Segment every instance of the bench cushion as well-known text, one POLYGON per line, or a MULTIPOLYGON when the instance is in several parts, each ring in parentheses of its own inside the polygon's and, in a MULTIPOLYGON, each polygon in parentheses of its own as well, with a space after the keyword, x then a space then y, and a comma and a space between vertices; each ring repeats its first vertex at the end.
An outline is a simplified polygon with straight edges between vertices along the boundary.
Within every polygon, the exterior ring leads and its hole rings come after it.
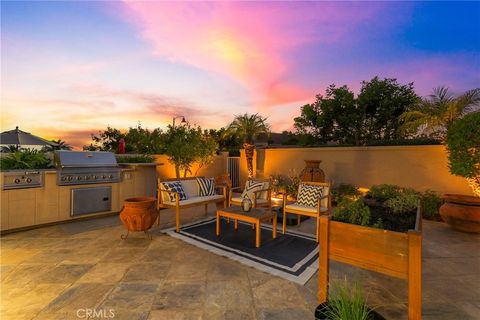
POLYGON ((184 190, 186 194, 188 199, 194 197, 198 197, 199 195, 199 186, 196 180, 197 179, 185 179, 187 180, 182 180, 180 181, 184 190))
MULTIPOLYGON (((317 208, 315 207, 313 207, 301 205, 297 203, 292 203, 294 204, 290 204, 285 207, 286 211, 288 212, 289 208, 291 210, 297 210, 306 212, 311 213, 317 213, 317 208)), ((328 209, 322 206, 320 208, 320 212, 326 212, 327 210, 328 209)))
MULTIPOLYGON (((211 195, 213 196, 195 197, 189 198, 185 200, 179 202, 179 206, 191 205, 196 203, 200 203, 205 201, 209 201, 213 202, 217 199, 219 203, 221 201, 219 200, 224 200, 224 196, 222 195, 211 195)), ((175 202, 169 201, 168 201, 164 204, 171 205, 175 206, 175 202)), ((194 179, 195 183, 197 182, 194 179)))

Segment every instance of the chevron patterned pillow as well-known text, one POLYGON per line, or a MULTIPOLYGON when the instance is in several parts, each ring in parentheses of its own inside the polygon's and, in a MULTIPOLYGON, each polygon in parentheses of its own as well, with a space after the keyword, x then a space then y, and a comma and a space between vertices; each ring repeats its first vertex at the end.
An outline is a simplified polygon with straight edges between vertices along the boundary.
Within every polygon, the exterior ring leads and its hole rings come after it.
MULTIPOLYGON (((162 184, 165 190, 179 193, 179 201, 186 200, 187 198, 180 181, 173 181, 171 182, 162 182, 162 184)), ((175 195, 171 193, 168 193, 171 202, 175 202, 175 195)))
POLYGON ((310 207, 316 207, 318 202, 318 198, 322 196, 323 191, 323 187, 319 186, 315 186, 311 185, 301 184, 300 186, 300 190, 297 197, 297 204, 310 207))
MULTIPOLYGON (((264 183, 253 180, 247 180, 244 191, 243 192, 241 196, 243 198, 247 197, 248 198, 251 200, 253 200, 255 195, 254 192, 257 191, 262 190, 264 185, 264 183)), ((256 195, 259 196, 259 194, 256 195)))
POLYGON ((214 180, 213 178, 197 177, 196 179, 199 186, 199 191, 200 189, 199 195, 202 196, 208 196, 215 195, 215 187, 214 180))

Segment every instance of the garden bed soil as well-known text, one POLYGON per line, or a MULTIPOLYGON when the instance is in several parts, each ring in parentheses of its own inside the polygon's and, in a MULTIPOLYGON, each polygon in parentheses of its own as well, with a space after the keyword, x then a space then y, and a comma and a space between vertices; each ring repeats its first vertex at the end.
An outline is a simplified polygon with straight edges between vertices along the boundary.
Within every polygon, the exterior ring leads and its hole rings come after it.
MULTIPOLYGON (((328 301, 327 303, 323 303, 317 306, 316 310, 315 311, 315 319, 318 320, 325 320, 328 318, 324 315, 328 310, 328 301)), ((368 319, 369 320, 385 320, 385 318, 375 311, 370 309, 370 313, 368 319)))
POLYGON ((393 210, 387 207, 381 202, 376 201, 368 198, 364 198, 365 204, 369 207, 370 211, 370 224, 373 226, 380 218, 383 225, 383 229, 399 232, 406 232, 415 229, 415 225, 416 219, 417 209, 412 209, 414 210, 398 213, 394 213, 393 210))

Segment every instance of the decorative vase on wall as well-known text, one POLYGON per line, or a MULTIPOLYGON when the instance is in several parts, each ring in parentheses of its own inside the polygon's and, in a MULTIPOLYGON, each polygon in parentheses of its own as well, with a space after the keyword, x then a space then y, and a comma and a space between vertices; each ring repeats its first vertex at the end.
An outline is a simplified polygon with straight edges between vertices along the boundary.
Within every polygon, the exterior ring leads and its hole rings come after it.
POLYGON ((325 175, 323 171, 319 166, 322 161, 323 160, 304 160, 306 164, 305 167, 300 174, 300 177, 301 181, 308 182, 325 182, 325 175))

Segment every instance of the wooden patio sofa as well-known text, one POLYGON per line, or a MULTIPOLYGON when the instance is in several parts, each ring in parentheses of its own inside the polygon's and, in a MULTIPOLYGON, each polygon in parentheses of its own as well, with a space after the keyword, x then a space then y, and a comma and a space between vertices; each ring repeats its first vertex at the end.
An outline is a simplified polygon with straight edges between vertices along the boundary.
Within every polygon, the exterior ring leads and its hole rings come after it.
MULTIPOLYGON (((227 206, 227 186, 216 186, 223 190, 222 194, 217 194, 209 196, 200 196, 199 188, 196 177, 188 177, 186 178, 180 178, 164 179, 157 178, 157 208, 170 208, 175 209, 176 232, 179 232, 180 228, 180 209, 194 207, 204 205, 205 215, 208 213, 208 205, 212 203, 223 203, 223 207, 227 206), (180 201, 178 192, 169 191, 163 188, 162 182, 173 182, 175 181, 179 181, 188 199, 180 201), (174 194, 175 197, 175 201, 171 201, 169 194, 174 194)), ((157 222, 160 224, 160 214, 157 222)))

